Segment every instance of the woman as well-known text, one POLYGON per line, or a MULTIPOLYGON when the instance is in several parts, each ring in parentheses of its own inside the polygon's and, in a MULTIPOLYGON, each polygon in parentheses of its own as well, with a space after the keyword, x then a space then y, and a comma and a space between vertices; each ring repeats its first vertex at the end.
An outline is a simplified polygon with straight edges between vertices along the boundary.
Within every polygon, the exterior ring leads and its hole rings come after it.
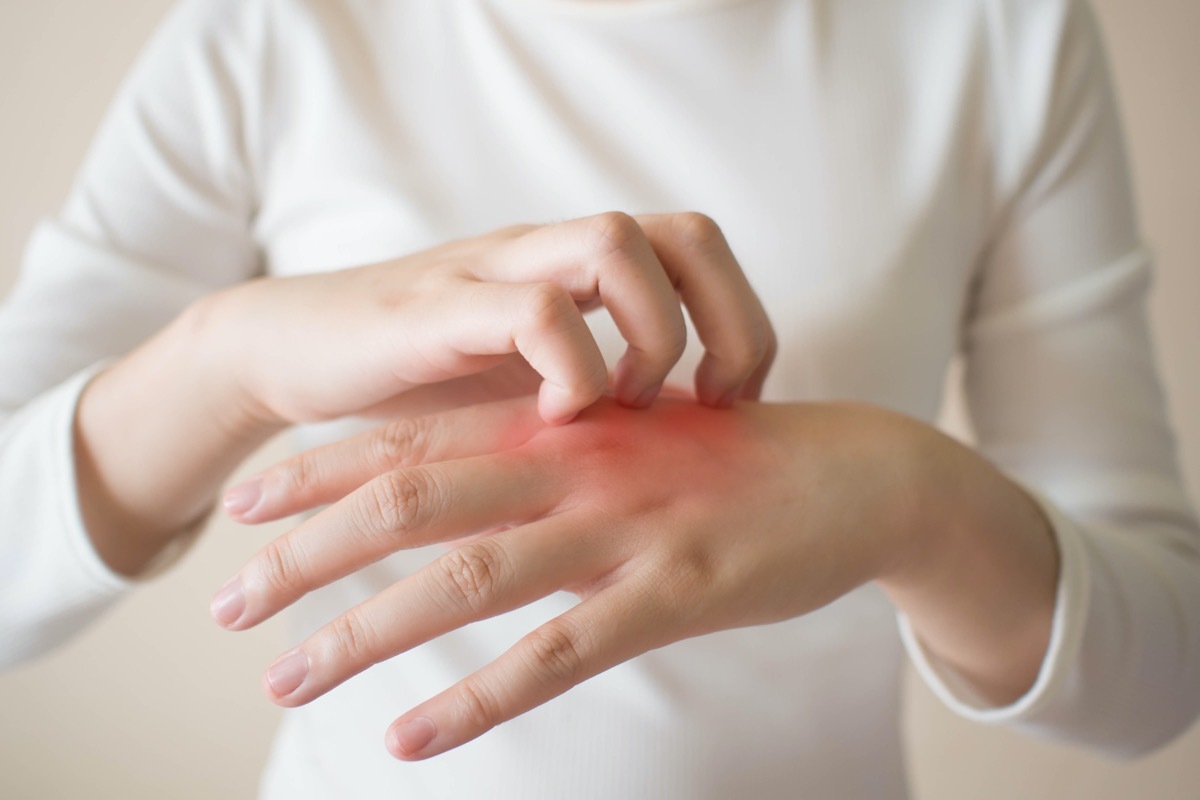
MULTIPOLYGON (((896 724, 897 624, 925 679, 961 713, 1113 752, 1144 752, 1179 732, 1195 714, 1196 526, 1179 485, 1144 328, 1145 259, 1132 217, 1117 123, 1091 17, 1078 3, 854 3, 499 0, 487 3, 263 2, 185 4, 135 70, 61 219, 41 229, 4 319, 3 368, 14 414, 3 427, 4 547, 23 568, 2 603, 23 655, 56 642, 88 620, 133 576, 164 566, 202 519, 223 476, 278 426, 358 414, 400 422, 275 469, 227 497, 231 512, 251 522, 337 500, 242 569, 213 604, 223 625, 244 628, 295 600, 297 643, 265 676, 271 697, 292 706, 263 785, 265 796, 730 796, 900 797, 904 791, 896 724), (678 351, 678 319, 664 300, 675 282, 708 351, 693 403, 664 399, 636 412, 596 398, 604 376, 571 307, 603 301, 617 322, 594 326, 603 352, 631 344, 614 387, 624 405, 645 406, 678 351), (984 458, 931 430, 945 364, 959 348, 967 355, 969 396, 984 458), (520 393, 532 383, 514 348, 546 379, 536 407, 521 399, 443 413, 440 408, 520 393), (779 332, 779 354, 757 404, 772 341, 739 262, 779 332), (442 542, 513 525, 448 551, 442 542), (441 636, 446 630, 515 606, 515 612, 441 636), (536 229, 501 227, 546 218, 572 221, 536 229), (350 674, 404 651, 326 695, 350 674)), ((353 424, 304 428, 306 445, 345 438, 353 424)))

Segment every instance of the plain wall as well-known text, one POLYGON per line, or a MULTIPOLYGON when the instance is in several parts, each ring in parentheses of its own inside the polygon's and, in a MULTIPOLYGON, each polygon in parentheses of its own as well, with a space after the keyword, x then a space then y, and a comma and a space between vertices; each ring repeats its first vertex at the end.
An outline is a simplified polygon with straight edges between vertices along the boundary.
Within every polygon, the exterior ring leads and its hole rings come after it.
MULTIPOLYGON (((48 658, 0 675, 0 797, 251 798, 280 712, 259 693, 260 672, 285 645, 274 626, 239 635, 221 631, 208 619, 207 604, 212 592, 265 540, 286 528, 281 524, 251 531, 218 521, 176 571, 132 595, 98 625, 48 658)), ((1193 496, 1200 497, 1200 326, 1194 313, 1200 294, 1200 54, 1200 3, 1195 0, 1096 0, 1108 38, 1126 118, 1145 230, 1160 259, 1152 307, 1162 363, 1193 496)), ((168 0, 0 0, 0 293, 14 278, 22 248, 37 218, 57 209, 108 99, 142 41, 169 5, 168 0)), ((922 800, 1023 798, 1027 799, 1200 798, 1200 729, 1140 764, 1109 764, 1080 753, 1024 740, 1003 730, 979 729, 953 717, 910 677, 908 721, 916 796, 922 800)), ((277 441, 253 463, 264 464, 285 452, 277 441)))

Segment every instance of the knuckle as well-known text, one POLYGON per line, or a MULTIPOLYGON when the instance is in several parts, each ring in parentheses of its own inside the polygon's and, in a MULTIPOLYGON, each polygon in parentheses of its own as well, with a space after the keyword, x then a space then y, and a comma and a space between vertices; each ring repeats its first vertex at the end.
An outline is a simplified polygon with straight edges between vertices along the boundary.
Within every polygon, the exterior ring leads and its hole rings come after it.
POLYGON ((349 660, 351 663, 358 664, 371 661, 376 650, 377 637, 369 624, 356 609, 351 609, 329 623, 328 635, 335 652, 349 660))
POLYGON ((552 620, 528 635, 527 643, 531 668, 544 683, 559 684, 563 683, 574 685, 583 679, 583 661, 579 631, 559 620, 552 620))
POLYGON ((414 470, 402 470, 389 473, 373 481, 363 496, 365 518, 362 526, 366 531, 391 534, 407 532, 417 526, 428 513, 428 509, 431 504, 430 493, 430 484, 422 472, 414 470))
POLYGON ((671 233, 679 244, 688 248, 697 248, 704 249, 723 239, 724 235, 718 224, 709 216, 700 212, 690 211, 674 215, 671 222, 671 233))
POLYGON ((387 424, 373 440, 380 463, 395 467, 405 466, 423 462, 428 446, 429 422, 422 417, 414 417, 387 424))
POLYGON ((476 613, 484 611, 497 595, 506 570, 502 548, 489 539, 482 539, 462 545, 439 558, 440 583, 452 604, 458 609, 476 613))
POLYGON ((776 341, 774 332, 768 321, 764 318, 759 325, 755 327, 750 339, 750 347, 754 362, 757 363, 773 355, 776 345, 776 341))
POLYGON ((681 321, 678 325, 672 325, 667 337, 661 344, 662 350, 664 354, 670 361, 670 365, 674 365, 683 355, 686 349, 687 341, 687 333, 686 328, 681 321))
POLYGON ((762 324, 750 328, 738 336, 713 348, 711 352, 719 361, 745 375, 749 374, 759 365, 772 356, 775 346, 774 334, 768 324, 762 324))
POLYGON ((772 362, 777 354, 778 343, 774 330, 768 321, 764 320, 759 330, 759 347, 757 363, 772 362))
POLYGON ((662 321, 657 327, 652 341, 635 346, 631 344, 631 349, 635 349, 641 356, 647 365, 660 372, 660 379, 665 377, 667 372, 684 356, 687 344, 687 329, 681 318, 680 320, 662 321))
POLYGON ((259 573, 268 586, 276 592, 289 596, 301 587, 303 571, 297 548, 284 537, 270 542, 263 550, 259 564, 259 573))
POLYGON ((310 454, 306 453, 297 456, 284 465, 276 472, 275 476, 287 495, 303 494, 319 483, 316 466, 310 454))
POLYGON ((621 253, 627 252, 643 239, 643 232, 636 219, 627 213, 615 211, 602 213, 591 218, 587 229, 589 249, 602 254, 621 253))
POLYGON ((761 362, 767 355, 771 346, 771 337, 765 329, 760 328, 752 332, 738 341, 731 354, 731 360, 749 370, 761 362))
POLYGON ((501 722, 498 702, 490 691, 484 688, 478 680, 469 678, 462 681, 456 694, 456 718, 464 720, 472 729, 483 731, 489 730, 501 722))
POLYGON ((602 396, 608 384, 608 375, 607 366, 600 360, 590 369, 579 385, 579 389, 585 396, 598 398, 602 396))
POLYGON ((546 332, 558 329, 568 323, 571 315, 576 312, 575 302, 567 290, 556 284, 547 282, 531 285, 525 297, 525 319, 540 332, 546 332))

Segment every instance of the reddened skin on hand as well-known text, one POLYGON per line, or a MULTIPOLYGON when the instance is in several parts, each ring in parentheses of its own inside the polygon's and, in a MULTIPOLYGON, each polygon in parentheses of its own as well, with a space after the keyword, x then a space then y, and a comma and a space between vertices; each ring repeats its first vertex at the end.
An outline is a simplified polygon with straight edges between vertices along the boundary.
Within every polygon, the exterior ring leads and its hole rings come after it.
POLYGON ((609 397, 584 410, 570 425, 545 425, 531 397, 464 409, 363 434, 283 462, 260 476, 277 493, 264 519, 327 503, 326 508, 268 546, 239 572, 246 605, 234 628, 252 627, 310 591, 405 547, 455 543, 432 563, 329 623, 275 664, 263 683, 272 700, 288 707, 308 703, 369 666, 473 621, 523 606, 560 589, 577 594, 580 604, 531 632, 498 659, 400 718, 387 739, 392 754, 405 759, 427 758, 463 743, 622 661, 680 639, 726 628, 777 621, 811 612, 887 570, 908 540, 914 473, 906 463, 918 424, 883 409, 849 404, 773 405, 747 401, 722 410, 660 395, 648 409, 629 409, 609 397))

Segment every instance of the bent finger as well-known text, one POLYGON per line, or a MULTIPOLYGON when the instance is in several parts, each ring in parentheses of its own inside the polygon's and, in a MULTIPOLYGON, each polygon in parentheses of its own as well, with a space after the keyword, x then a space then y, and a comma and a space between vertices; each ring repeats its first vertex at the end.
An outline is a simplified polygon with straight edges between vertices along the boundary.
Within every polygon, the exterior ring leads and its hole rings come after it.
POLYGON ((547 423, 556 424, 568 421, 601 396, 607 383, 607 369, 600 351, 573 298, 567 290, 553 282, 521 283, 484 282, 464 279, 450 307, 437 313, 439 323, 428 326, 421 346, 429 353, 448 346, 465 359, 519 353, 543 379, 538 398, 538 412, 547 423))
POLYGON ((472 270, 481 280, 534 282, 547 281, 564 288, 578 304, 588 306, 598 300, 607 308, 628 347, 615 371, 617 398, 626 405, 645 406, 653 399, 666 376, 683 353, 686 342, 686 326, 675 290, 647 237, 633 216, 612 212, 541 227, 511 240, 480 258, 472 270))
POLYGON ((637 218, 686 307, 706 352, 696 372, 696 392, 700 402, 712 406, 728 406, 737 398, 757 399, 775 355, 776 337, 765 310, 733 253, 723 232, 711 218, 695 212, 643 215, 637 218))

